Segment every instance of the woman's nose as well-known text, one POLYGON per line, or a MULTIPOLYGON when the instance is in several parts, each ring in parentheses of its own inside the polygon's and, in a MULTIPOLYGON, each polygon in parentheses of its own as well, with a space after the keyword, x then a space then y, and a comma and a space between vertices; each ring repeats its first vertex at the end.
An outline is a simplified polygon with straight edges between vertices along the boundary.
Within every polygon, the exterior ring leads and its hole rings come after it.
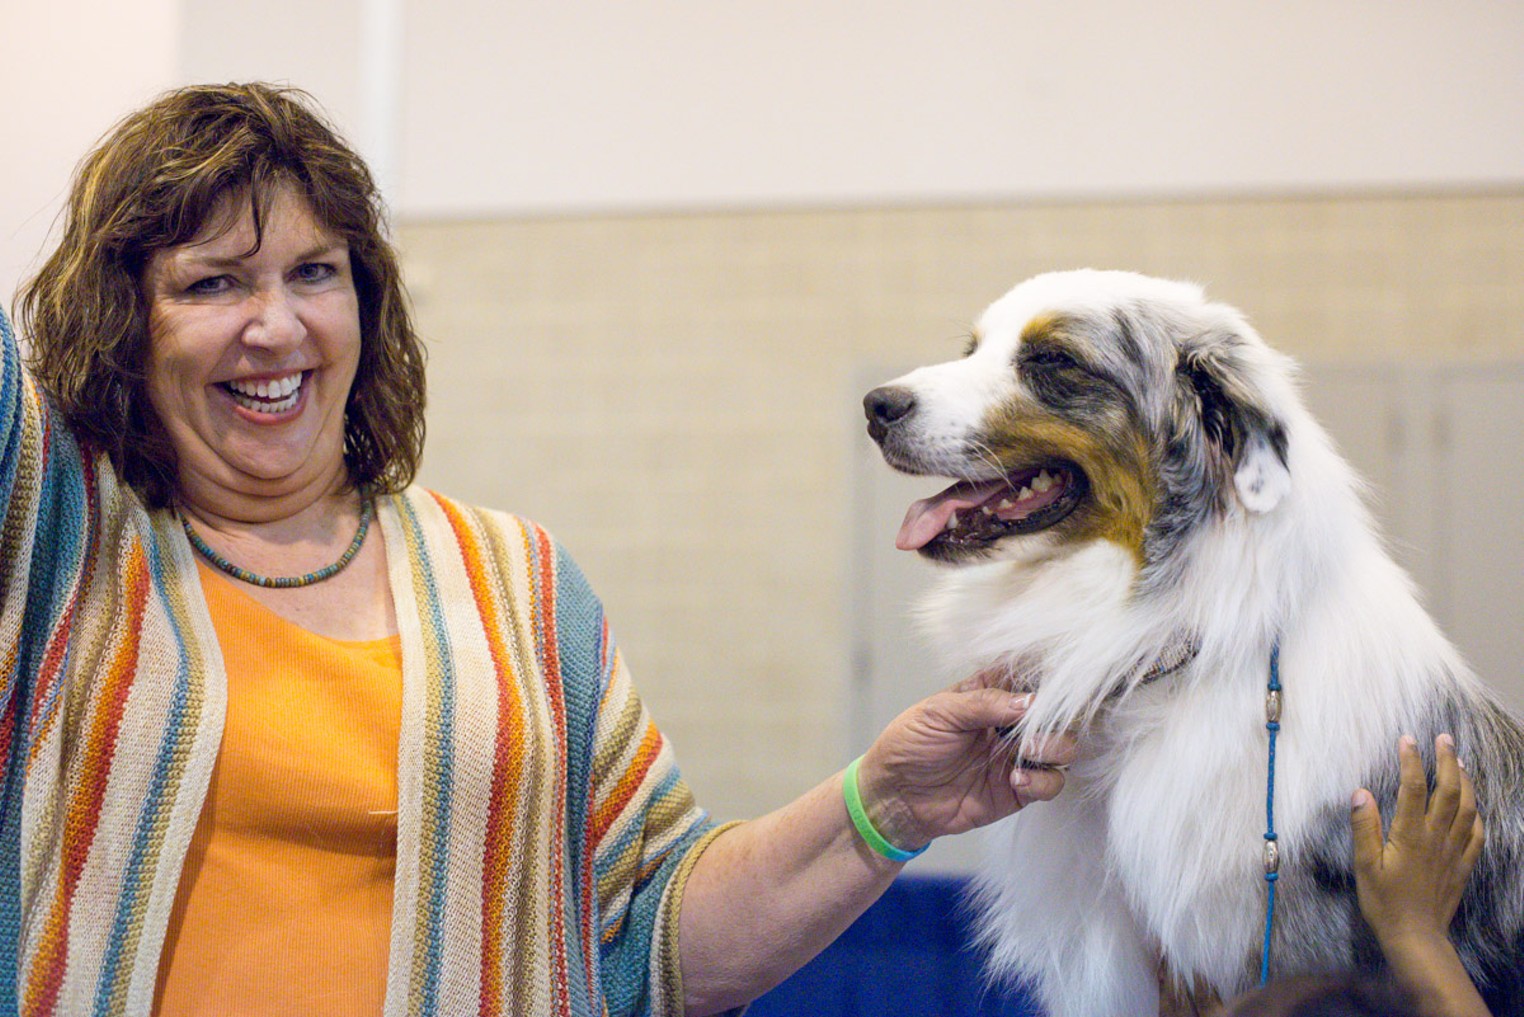
POLYGON ((300 343, 305 336, 305 329, 294 297, 283 288, 270 287, 255 291, 251 298, 251 314, 243 335, 245 343, 268 348, 283 348, 300 343))

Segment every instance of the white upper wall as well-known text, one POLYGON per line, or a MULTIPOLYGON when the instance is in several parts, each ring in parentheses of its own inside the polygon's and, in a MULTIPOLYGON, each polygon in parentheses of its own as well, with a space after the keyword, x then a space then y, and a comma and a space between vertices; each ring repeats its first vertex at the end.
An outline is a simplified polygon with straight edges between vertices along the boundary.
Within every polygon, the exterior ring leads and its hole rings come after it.
POLYGON ((409 6, 400 205, 407 213, 459 215, 488 211, 898 202, 1524 183, 1524 4, 1479 0, 1295 0, 1014 2, 1010 0, 893 0, 874 4, 788 0, 513 3, 449 0, 409 6))
POLYGON ((113 120, 163 87, 183 82, 257 77, 288 80, 314 91, 381 172, 396 212, 406 217, 769 206, 1524 185, 1524 4, 1486 0, 1153 1, 886 0, 872 4, 791 0, 566 0, 553 4, 480 0, 245 0, 0 1, 0 112, 11 146, 0 166, 0 293, 8 294, 46 235, 73 163, 113 120))
POLYGON ((73 168, 98 137, 124 113, 175 83, 176 55, 180 47, 179 6, 176 0, 136 0, 128 5, 115 0, 0 0, 0 122, 4 131, 4 156, 0 160, 0 305, 9 308, 16 285, 33 270, 65 196, 73 168))

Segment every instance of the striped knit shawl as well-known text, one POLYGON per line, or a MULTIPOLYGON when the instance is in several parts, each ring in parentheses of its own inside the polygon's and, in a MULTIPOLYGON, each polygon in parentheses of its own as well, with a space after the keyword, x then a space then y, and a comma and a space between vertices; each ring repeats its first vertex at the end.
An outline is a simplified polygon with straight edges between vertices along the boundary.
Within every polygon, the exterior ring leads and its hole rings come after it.
MULTIPOLYGON (((475 510, 415 487, 377 504, 402 644, 404 679, 395 900, 386 1014, 617 1014, 681 1012, 675 919, 688 869, 715 832, 691 799, 667 747, 633 690, 597 601, 577 568, 543 530, 511 516, 475 510)), ((0 811, 0 1014, 148 1015, 168 917, 220 743, 226 696, 225 672, 189 545, 171 513, 147 511, 101 458, 81 450, 22 371, 8 322, 0 315, 0 482, 5 493, 0 569, 0 751, 5 759, 0 811)))

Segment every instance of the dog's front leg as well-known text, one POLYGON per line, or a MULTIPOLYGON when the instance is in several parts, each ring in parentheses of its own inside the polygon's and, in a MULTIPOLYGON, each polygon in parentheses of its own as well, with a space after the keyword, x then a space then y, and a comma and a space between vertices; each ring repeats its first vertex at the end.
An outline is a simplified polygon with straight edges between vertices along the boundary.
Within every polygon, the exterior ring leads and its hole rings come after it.
POLYGON ((981 925, 993 976, 1019 979, 1034 987, 1049 1017, 1156 1017, 1159 1007, 1157 954, 1104 865, 1106 832, 1104 803, 1087 797, 1082 788, 1072 786, 1056 800, 1027 809, 990 831, 987 860, 979 879, 981 925))

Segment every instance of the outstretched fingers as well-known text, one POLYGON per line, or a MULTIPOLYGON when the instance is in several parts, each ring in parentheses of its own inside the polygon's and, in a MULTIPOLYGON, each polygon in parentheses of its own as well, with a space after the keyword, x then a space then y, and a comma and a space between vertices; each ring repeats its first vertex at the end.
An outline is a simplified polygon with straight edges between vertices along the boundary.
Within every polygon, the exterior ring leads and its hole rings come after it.
MULTIPOLYGON (((1461 860, 1461 865, 1468 871, 1474 866, 1485 844, 1485 832, 1478 805, 1474 785, 1462 762, 1457 757, 1455 763, 1456 779, 1459 785, 1458 805, 1449 829, 1449 837, 1452 848, 1461 860)), ((1450 743, 1450 753, 1454 752, 1453 742, 1450 743)))
POLYGON ((1425 820, 1433 835, 1443 838, 1445 849, 1467 872, 1474 865, 1485 843, 1485 835, 1476 800, 1474 784, 1457 755, 1453 739, 1449 734, 1441 734, 1435 741, 1436 767, 1435 785, 1425 820))
POLYGON ((1365 875, 1373 874, 1381 868, 1384 844, 1382 818, 1372 793, 1362 788, 1355 792, 1352 799, 1351 825, 1354 848, 1354 862, 1357 873, 1365 875))
POLYGON ((1428 785, 1422 761, 1417 748, 1416 740, 1411 735, 1403 735, 1398 744, 1400 775, 1396 804, 1391 823, 1391 838, 1395 841, 1402 841, 1420 836, 1424 828, 1428 801, 1428 785))
MULTIPOLYGON (((1426 823, 1434 832, 1445 833, 1454 830, 1464 796, 1463 791, 1469 789, 1469 780, 1463 781, 1463 776, 1456 754, 1453 739, 1449 734, 1440 734, 1435 740, 1435 783, 1426 814, 1426 823)), ((1470 826, 1469 820, 1462 824, 1463 828, 1470 826)))

